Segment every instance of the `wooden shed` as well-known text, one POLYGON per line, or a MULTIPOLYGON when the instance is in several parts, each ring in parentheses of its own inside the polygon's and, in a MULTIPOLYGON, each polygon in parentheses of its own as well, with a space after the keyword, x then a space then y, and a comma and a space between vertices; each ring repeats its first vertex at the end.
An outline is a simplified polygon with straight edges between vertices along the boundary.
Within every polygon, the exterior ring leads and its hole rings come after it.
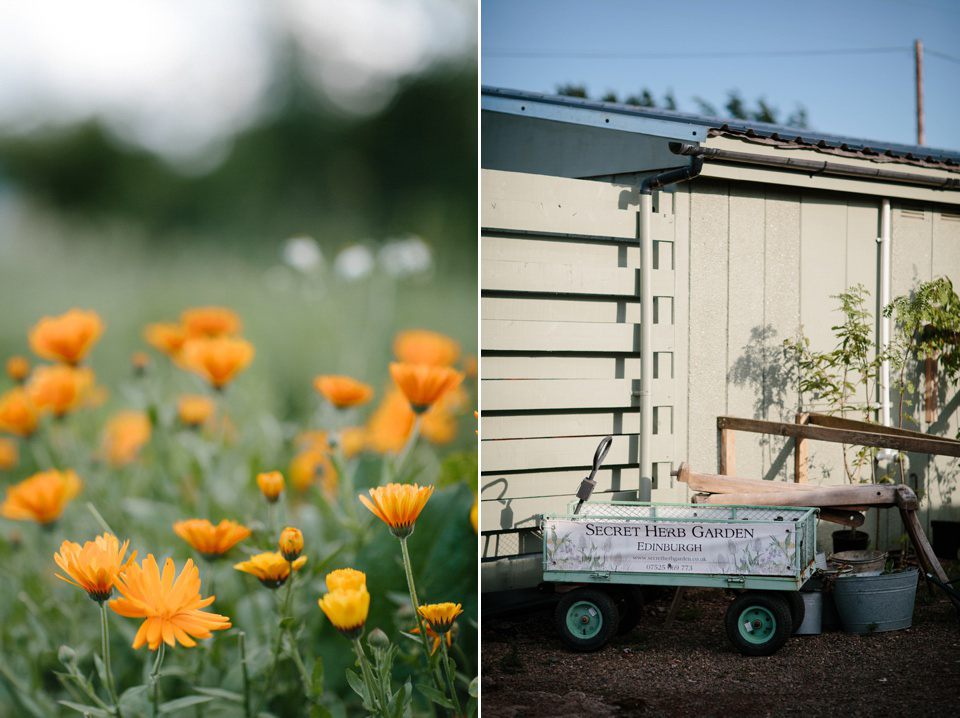
MULTIPOLYGON (((878 336, 883 296, 898 296, 937 276, 960 277, 960 153, 871 141, 761 124, 484 87, 481 104, 481 534, 483 591, 536 585, 540 569, 539 513, 564 510, 587 473, 600 438, 615 437, 597 480, 595 498, 687 502, 691 491, 670 474, 682 460, 704 472, 720 471, 719 416, 794 422, 801 401, 781 346, 802 327, 814 347, 831 349, 838 317, 834 295, 860 283, 869 291, 878 336)), ((910 455, 909 484, 923 496, 922 523, 938 518, 960 519, 957 458, 910 455)), ((793 481, 795 477, 794 439, 748 433, 736 435, 736 475, 793 481)), ((953 437, 957 431, 958 392, 940 382, 934 388, 939 400, 931 418, 918 411, 919 430, 953 437)), ((844 484, 840 445, 813 443, 806 458, 812 483, 844 484)), ((870 511, 867 527, 881 548, 895 545, 903 532, 896 512, 870 511)))

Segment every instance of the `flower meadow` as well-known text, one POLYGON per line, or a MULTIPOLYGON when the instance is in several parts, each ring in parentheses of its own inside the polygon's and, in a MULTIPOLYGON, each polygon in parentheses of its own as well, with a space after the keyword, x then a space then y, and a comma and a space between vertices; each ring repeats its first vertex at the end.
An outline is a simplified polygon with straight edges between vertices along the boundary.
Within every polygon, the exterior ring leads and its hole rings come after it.
POLYGON ((425 327, 393 331, 390 356, 366 361, 362 377, 319 369, 298 400, 309 412, 266 415, 257 402, 271 387, 251 387, 251 368, 265 353, 285 351, 283 346, 256 344, 244 334, 244 318, 227 306, 194 306, 147 323, 122 377, 98 374, 98 345, 109 332, 110 314, 76 307, 36 319, 25 331, 24 352, 7 357, 0 393, 0 473, 6 486, 0 510, 0 715, 187 716, 473 716, 477 707, 477 485, 475 360, 463 355, 458 340, 425 327))

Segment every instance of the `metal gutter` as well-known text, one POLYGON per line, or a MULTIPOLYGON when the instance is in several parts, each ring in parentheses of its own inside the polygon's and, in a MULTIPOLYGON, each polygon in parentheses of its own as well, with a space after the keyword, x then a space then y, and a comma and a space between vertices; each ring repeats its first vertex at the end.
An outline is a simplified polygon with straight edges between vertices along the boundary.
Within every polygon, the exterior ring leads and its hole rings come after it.
POLYGON ((716 148, 705 147, 686 143, 672 142, 669 148, 676 154, 699 157, 709 160, 724 161, 771 166, 811 174, 851 177, 904 184, 911 184, 931 188, 952 191, 960 191, 960 178, 948 178, 891 170, 883 168, 864 167, 833 162, 763 155, 716 148))
POLYGON ((694 154, 688 167, 671 169, 645 178, 641 183, 639 191, 639 232, 641 279, 641 315, 640 326, 641 362, 640 405, 641 431, 639 453, 640 480, 639 497, 640 501, 650 501, 650 488, 652 484, 652 466, 651 451, 653 439, 651 392, 653 377, 653 355, 652 346, 653 324, 652 252, 652 217, 653 209, 652 190, 692 179, 700 174, 703 166, 703 158, 694 154))

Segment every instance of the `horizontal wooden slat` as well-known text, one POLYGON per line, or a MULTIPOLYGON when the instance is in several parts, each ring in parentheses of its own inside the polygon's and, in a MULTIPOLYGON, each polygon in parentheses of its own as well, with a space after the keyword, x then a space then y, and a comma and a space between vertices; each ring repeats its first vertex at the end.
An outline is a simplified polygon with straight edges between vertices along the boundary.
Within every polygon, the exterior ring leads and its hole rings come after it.
POLYGON ((526 438, 540 438, 583 435, 601 436, 609 434, 637 434, 640 430, 640 415, 638 409, 628 409, 622 411, 579 414, 547 414, 498 416, 484 417, 482 423, 481 439, 488 440, 526 438))
POLYGON ((624 298, 617 300, 591 299, 554 299, 503 297, 481 297, 481 317, 485 320, 536 320, 634 324, 640 321, 641 310, 639 301, 634 301, 624 298))
POLYGON ((633 297, 639 294, 639 269, 608 267, 585 267, 569 264, 558 264, 543 262, 513 262, 482 259, 481 264, 481 290, 536 292, 563 294, 584 294, 633 297))
POLYGON ((543 238, 516 238, 481 236, 481 256, 489 260, 529 262, 545 262, 583 266, 635 268, 639 266, 640 258, 639 243, 627 244, 621 242, 613 243, 565 241, 553 241, 543 238))
POLYGON ((544 356, 484 356, 482 360, 483 379, 610 379, 639 378, 641 371, 640 361, 638 356, 614 357, 544 356))
MULTIPOLYGON (((482 445, 482 460, 481 469, 483 473, 532 469, 590 466, 602 436, 580 436, 574 437, 485 441, 482 445)), ((610 465, 636 464, 638 460, 639 439, 638 435, 619 435, 614 437, 604 463, 610 465)))
POLYGON ((557 351, 574 352, 623 353, 640 351, 640 336, 639 325, 628 324, 560 321, 528 321, 483 319, 481 323, 481 349, 498 351, 557 351))
POLYGON ((639 379, 591 380, 481 380, 481 411, 599 408, 639 408, 639 379))
MULTIPOLYGON (((507 476, 482 476, 480 482, 481 491, 480 495, 481 501, 523 498, 548 495, 555 496, 563 496, 569 499, 575 498, 582 481, 590 474, 590 467, 559 471, 526 473, 507 476)), ((595 492, 600 493, 611 491, 636 491, 639 487, 639 467, 608 468, 604 464, 593 478, 597 483, 595 492)))

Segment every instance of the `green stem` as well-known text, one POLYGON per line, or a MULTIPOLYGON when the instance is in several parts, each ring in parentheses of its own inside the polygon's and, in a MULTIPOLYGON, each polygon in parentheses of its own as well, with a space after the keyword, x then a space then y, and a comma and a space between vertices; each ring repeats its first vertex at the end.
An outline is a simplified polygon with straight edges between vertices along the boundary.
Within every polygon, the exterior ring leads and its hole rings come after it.
POLYGON ((381 703, 373 676, 359 638, 354 638, 353 641, 364 682, 370 697, 372 712, 385 716, 386 705, 381 703))
POLYGON ((87 502, 86 506, 102 529, 106 532, 114 536, 118 536, 116 534, 98 511, 92 502, 87 502))
POLYGON ((100 601, 101 617, 101 630, 102 656, 105 667, 107 688, 114 706, 114 712, 117 718, 122 718, 120 707, 113 676, 111 666, 109 635, 106 601, 100 601))
POLYGON ((294 580, 294 573, 292 564, 288 564, 290 569, 287 582, 286 593, 280 611, 280 618, 277 637, 273 652, 273 658, 270 670, 260 698, 257 705, 254 715, 258 715, 265 704, 279 661, 283 637, 287 629, 286 624, 292 593, 292 587, 294 580))
POLYGON ((243 683, 244 701, 243 700, 245 718, 251 718, 250 705, 250 686, 245 647, 245 633, 241 630, 238 634, 239 648, 243 683))
POLYGON ((269 520, 270 531, 274 539, 278 539, 279 535, 277 512, 277 502, 273 501, 268 502, 269 520))
POLYGON ((417 413, 410 435, 396 460, 394 464, 394 477, 399 479, 401 475, 401 470, 407 459, 420 434, 421 420, 421 414, 417 413))
POLYGON ((433 677, 434 682, 439 691, 443 692, 443 686, 438 680, 435 672, 430 669, 430 652, 428 638, 426 632, 426 627, 422 617, 419 611, 419 604, 416 591, 409 554, 406 537, 403 537, 399 539, 401 545, 403 561, 410 595, 421 641, 424 657, 428 670, 433 677))
POLYGON ((309 701, 313 702, 313 695, 311 678, 303 661, 295 641, 291 638, 291 658, 294 663, 303 684, 305 697, 309 701))
POLYGON ((151 688, 151 715, 156 716, 158 711, 159 699, 159 674, 165 654, 165 643, 161 641, 149 678, 149 684, 151 688))
POLYGON ((463 714, 461 710, 454 682, 455 672, 452 668, 451 663, 446 644, 445 637, 442 637, 440 644, 443 655, 443 671, 449 687, 450 695, 455 707, 455 716, 462 716, 463 714))

